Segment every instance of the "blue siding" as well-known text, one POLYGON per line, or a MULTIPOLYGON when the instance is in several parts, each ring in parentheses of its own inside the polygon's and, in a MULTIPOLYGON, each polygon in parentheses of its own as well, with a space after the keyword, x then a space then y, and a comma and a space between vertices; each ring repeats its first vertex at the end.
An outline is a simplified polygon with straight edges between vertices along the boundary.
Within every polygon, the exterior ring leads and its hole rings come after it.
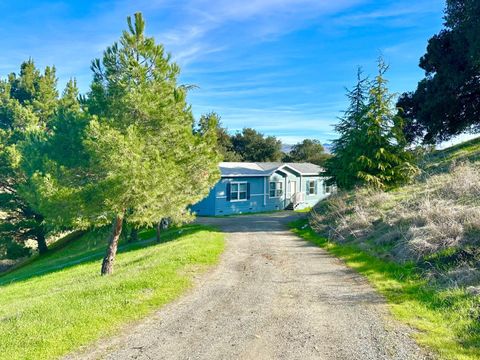
POLYGON ((215 185, 213 189, 210 192, 208 196, 196 204, 191 207, 191 210, 197 214, 197 215, 204 216, 214 216, 215 214, 216 201, 215 196, 215 187, 218 185, 215 185))
POLYGON ((279 209, 282 209, 281 204, 277 204, 268 201, 265 197, 264 189, 265 177, 239 177, 237 178, 224 178, 219 181, 214 189, 216 198, 215 215, 225 215, 267 211, 279 209), (233 182, 247 182, 250 187, 250 199, 236 201, 227 199, 227 184, 233 182))
POLYGON ((323 185, 324 179, 319 176, 300 176, 288 170, 282 170, 276 172, 269 177, 245 177, 223 178, 216 184, 207 197, 198 203, 192 206, 192 210, 201 216, 223 215, 282 210, 289 204, 291 195, 290 184, 292 181, 296 181, 296 191, 305 193, 305 202, 298 205, 297 209, 312 207, 330 194, 325 194, 323 185), (227 191, 228 184, 233 182, 247 182, 249 185, 249 199, 239 200, 230 200, 227 191), (281 182, 283 190, 282 196, 278 197, 270 197, 270 181, 281 182), (316 183, 316 193, 312 194, 307 194, 308 186, 308 182, 313 179, 316 183))

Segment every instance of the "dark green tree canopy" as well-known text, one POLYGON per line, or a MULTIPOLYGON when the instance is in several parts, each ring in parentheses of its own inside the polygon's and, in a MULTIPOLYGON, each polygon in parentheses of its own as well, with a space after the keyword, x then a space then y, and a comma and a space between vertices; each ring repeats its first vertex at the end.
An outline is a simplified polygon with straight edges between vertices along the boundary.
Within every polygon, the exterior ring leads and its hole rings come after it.
POLYGON ((23 170, 20 165, 23 159, 21 149, 29 139, 44 139, 51 130, 52 121, 58 106, 58 93, 56 89, 57 81, 54 67, 46 67, 43 73, 35 67, 33 60, 29 60, 21 64, 19 74, 11 73, 6 80, 0 81, 0 215, 0 247, 6 247, 8 253, 12 249, 17 249, 17 254, 24 254, 19 249, 29 240, 37 241, 39 251, 43 253, 47 250, 46 239, 47 230, 45 224, 43 214, 36 209, 34 205, 26 199, 23 193, 25 189, 31 186, 31 174, 23 170))
POLYGON ((421 140, 426 143, 434 143, 448 139, 463 132, 480 132, 480 2, 476 0, 447 0, 445 15, 445 28, 429 40, 426 54, 420 60, 420 66, 425 72, 425 78, 420 81, 415 91, 403 94, 398 101, 397 105, 401 110, 400 114, 404 117, 406 122, 405 130, 407 141, 421 140))
POLYGON ((319 140, 304 139, 303 141, 299 143, 294 145, 289 153, 284 157, 284 161, 289 162, 308 162, 316 164, 322 166, 325 162, 330 156, 325 150, 319 140))
POLYGON ((327 160, 326 164, 327 174, 342 188, 349 189, 361 185, 366 185, 378 188, 385 188, 407 181, 416 173, 417 169, 413 162, 413 157, 406 149, 406 143, 403 133, 403 120, 396 114, 392 103, 394 95, 390 94, 387 87, 387 81, 384 75, 388 68, 381 57, 378 62, 378 73, 372 82, 363 78, 360 69, 357 75, 357 83, 355 87, 347 92, 347 97, 351 103, 335 129, 340 135, 338 139, 333 142, 333 157, 327 160))
POLYGON ((252 128, 245 128, 240 132, 236 133, 231 139, 233 146, 234 152, 239 155, 242 161, 261 162, 280 161, 282 158, 281 145, 281 141, 273 136, 266 136, 252 128))

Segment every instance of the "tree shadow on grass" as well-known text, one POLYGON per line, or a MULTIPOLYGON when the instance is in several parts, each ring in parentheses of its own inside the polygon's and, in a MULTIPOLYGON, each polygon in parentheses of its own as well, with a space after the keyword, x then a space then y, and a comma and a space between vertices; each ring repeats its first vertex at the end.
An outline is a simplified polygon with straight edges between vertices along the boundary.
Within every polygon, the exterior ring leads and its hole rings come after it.
MULTIPOLYGON (((64 270, 79 265, 83 265, 97 262, 100 270, 100 260, 104 257, 107 244, 107 236, 105 231, 99 231, 94 234, 103 237, 101 242, 104 246, 97 246, 93 250, 85 251, 72 256, 68 253, 71 247, 84 240, 82 236, 74 241, 70 242, 56 251, 37 258, 23 266, 1 276, 0 277, 0 288, 8 285, 25 281, 64 270), (62 252, 67 253, 62 257, 62 252)), ((118 252, 123 254, 142 249, 148 247, 178 240, 184 236, 191 235, 200 231, 209 230, 215 230, 211 227, 194 224, 177 228, 173 228, 163 231, 161 235, 161 241, 157 242, 155 238, 150 236, 154 230, 148 229, 141 231, 139 235, 141 240, 131 243, 126 242, 124 239, 119 243, 118 252)))

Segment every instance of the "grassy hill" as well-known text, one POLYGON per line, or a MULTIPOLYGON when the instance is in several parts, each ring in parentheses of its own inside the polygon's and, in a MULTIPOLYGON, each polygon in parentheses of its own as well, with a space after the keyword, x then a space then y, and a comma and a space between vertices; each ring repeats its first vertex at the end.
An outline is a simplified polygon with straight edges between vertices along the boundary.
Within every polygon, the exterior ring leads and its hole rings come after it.
POLYGON ((193 276, 216 262, 224 246, 223 235, 212 229, 196 225, 191 225, 178 229, 169 230, 164 233, 162 245, 153 241, 154 232, 144 231, 140 233, 140 241, 130 244, 121 242, 113 276, 103 277, 99 276, 101 260, 104 254, 107 234, 102 231, 91 232, 65 244, 45 257, 37 258, 24 266, 0 277, 0 359, 54 359, 104 336, 110 335, 132 320, 139 319, 177 297, 191 285, 193 276))
POLYGON ((419 330, 416 336, 418 341, 434 350, 444 359, 480 359, 480 137, 441 151, 434 151, 423 154, 420 163, 423 172, 413 183, 387 192, 360 189, 350 192, 342 192, 321 203, 312 211, 308 226, 301 222, 294 224, 297 233, 328 249, 369 278, 389 301, 392 311, 398 318, 419 330))

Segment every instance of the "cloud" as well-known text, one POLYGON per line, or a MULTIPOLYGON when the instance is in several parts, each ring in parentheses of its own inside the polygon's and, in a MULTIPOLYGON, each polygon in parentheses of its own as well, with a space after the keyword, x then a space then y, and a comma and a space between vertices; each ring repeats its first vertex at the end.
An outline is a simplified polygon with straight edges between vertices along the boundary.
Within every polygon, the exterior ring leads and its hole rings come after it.
POLYGON ((443 5, 438 2, 434 5, 429 0, 420 0, 420 1, 412 3, 407 6, 396 1, 392 2, 385 1, 379 6, 373 8, 369 7, 350 13, 337 16, 334 22, 334 26, 348 27, 350 28, 363 26, 374 23, 381 25, 397 27, 410 26, 415 26, 419 20, 427 14, 437 14, 443 5))

